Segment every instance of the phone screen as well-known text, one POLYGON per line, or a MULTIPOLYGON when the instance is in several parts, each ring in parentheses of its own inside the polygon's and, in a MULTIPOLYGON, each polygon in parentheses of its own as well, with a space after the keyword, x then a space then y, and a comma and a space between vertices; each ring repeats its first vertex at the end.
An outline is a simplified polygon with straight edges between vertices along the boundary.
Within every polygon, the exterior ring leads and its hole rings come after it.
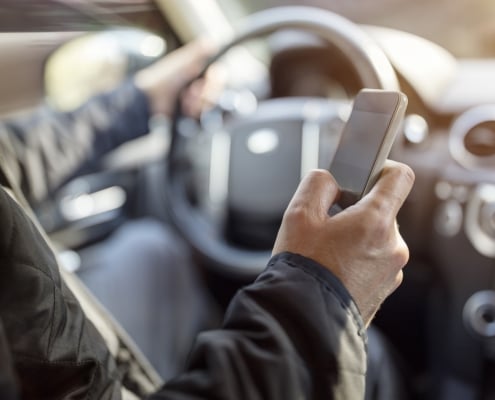
POLYGON ((386 132, 391 121, 391 114, 380 113, 358 110, 354 110, 352 123, 347 125, 342 135, 339 147, 346 148, 352 148, 352 151, 337 151, 333 160, 331 170, 333 175, 339 184, 342 190, 348 191, 356 194, 361 195, 365 188, 373 166, 377 156, 377 151, 380 147, 383 141, 385 132, 386 132))
POLYGON ((357 201, 371 188, 378 176, 388 155, 404 113, 407 102, 407 98, 402 93, 390 91, 364 89, 357 94, 351 114, 343 130, 338 147, 329 169, 340 186, 341 192, 340 206, 345 207, 357 201))

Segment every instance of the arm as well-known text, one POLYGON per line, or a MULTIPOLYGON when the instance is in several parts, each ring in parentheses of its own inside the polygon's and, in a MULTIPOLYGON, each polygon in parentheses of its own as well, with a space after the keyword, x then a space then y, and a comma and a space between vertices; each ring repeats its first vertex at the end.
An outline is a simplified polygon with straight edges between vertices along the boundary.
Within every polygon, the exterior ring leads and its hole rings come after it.
MULTIPOLYGON (((21 189, 31 204, 40 202, 70 178, 93 169, 101 157, 121 144, 147 133, 149 116, 154 113, 171 114, 179 91, 183 85, 199 72, 205 60, 214 49, 206 41, 200 40, 184 46, 150 66, 138 72, 135 77, 111 92, 95 96, 84 105, 73 112, 57 112, 47 107, 42 107, 27 117, 8 121, 0 125, 0 164, 10 171, 11 178, 21 189)), ((200 91, 196 93, 194 106, 196 111, 206 91, 216 90, 214 85, 204 85, 200 91)))
POLYGON ((347 291, 333 274, 307 258, 291 253, 283 253, 274 257, 255 283, 238 293, 228 309, 222 330, 205 333, 199 336, 186 373, 166 385, 153 399, 260 399, 280 400, 303 399, 332 399, 337 391, 350 400, 363 398, 366 364, 365 345, 366 337, 363 323, 356 307, 347 291), (341 354, 353 354, 344 359, 341 354))
POLYGON ((152 399, 321 399, 364 399, 364 378, 366 366, 366 347, 365 330, 381 303, 398 285, 402 278, 402 268, 408 260, 408 250, 398 232, 395 217, 411 188, 414 178, 411 170, 402 164, 389 162, 373 190, 358 203, 335 216, 329 216, 328 211, 338 196, 338 187, 328 171, 315 171, 302 181, 285 214, 274 248, 275 255, 267 269, 254 284, 241 291, 233 300, 227 313, 223 329, 200 336, 193 350, 190 363, 184 374, 166 385, 152 399))
POLYGON ((66 113, 57 112, 44 106, 27 117, 9 121, 0 126, 0 147, 2 167, 9 169, 11 175, 31 203, 42 201, 69 178, 91 168, 101 156, 125 142, 146 133, 148 129, 148 103, 145 94, 136 88, 130 81, 115 90, 95 97, 75 111, 66 113))

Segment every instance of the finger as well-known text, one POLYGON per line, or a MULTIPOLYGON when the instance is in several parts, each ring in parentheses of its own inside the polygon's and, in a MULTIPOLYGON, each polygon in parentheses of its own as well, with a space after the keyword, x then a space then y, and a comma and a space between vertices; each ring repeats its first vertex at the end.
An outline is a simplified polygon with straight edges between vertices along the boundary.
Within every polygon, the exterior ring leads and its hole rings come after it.
POLYGON ((180 60, 186 64, 199 62, 204 61, 209 57, 213 55, 218 49, 216 45, 210 39, 204 38, 192 41, 177 49, 170 53, 169 57, 173 57, 178 60, 180 60))
POLYGON ((181 86, 197 76, 202 70, 208 58, 214 54, 216 50, 215 44, 205 39, 191 42, 173 51, 157 63, 154 65, 158 69, 165 69, 169 71, 173 77, 176 86, 181 86))
POLYGON ((183 94, 181 99, 182 103, 182 108, 185 115, 196 118, 199 116, 202 110, 202 100, 201 96, 204 85, 203 80, 199 80, 192 83, 183 94))
POLYGON ((203 102, 209 105, 216 103, 220 96, 227 83, 228 79, 228 74, 226 69, 222 64, 216 63, 210 66, 203 80, 204 84, 201 92, 201 96, 203 100, 203 102))
POLYGON ((404 164, 390 160, 387 160, 380 176, 374 187, 365 197, 366 201, 377 202, 374 204, 379 204, 382 209, 387 210, 389 215, 394 219, 411 190, 415 179, 414 174, 411 168, 404 164))
POLYGON ((319 169, 310 171, 303 179, 300 183, 287 209, 302 207, 304 209, 311 210, 321 215, 327 215, 329 209, 335 202, 339 194, 339 187, 332 175, 326 170, 319 169))

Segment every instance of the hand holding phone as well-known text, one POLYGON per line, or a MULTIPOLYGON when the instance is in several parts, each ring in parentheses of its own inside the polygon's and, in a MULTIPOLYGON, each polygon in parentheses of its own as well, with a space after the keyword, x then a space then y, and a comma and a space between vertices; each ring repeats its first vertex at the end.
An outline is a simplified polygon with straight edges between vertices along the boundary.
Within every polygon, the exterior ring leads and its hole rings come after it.
POLYGON ((394 140, 402 122, 407 104, 407 98, 402 92, 371 89, 363 89, 357 95, 349 118, 343 129, 338 147, 329 169, 339 185, 341 190, 341 195, 337 205, 343 209, 355 203, 370 191, 377 179, 390 152, 394 140))

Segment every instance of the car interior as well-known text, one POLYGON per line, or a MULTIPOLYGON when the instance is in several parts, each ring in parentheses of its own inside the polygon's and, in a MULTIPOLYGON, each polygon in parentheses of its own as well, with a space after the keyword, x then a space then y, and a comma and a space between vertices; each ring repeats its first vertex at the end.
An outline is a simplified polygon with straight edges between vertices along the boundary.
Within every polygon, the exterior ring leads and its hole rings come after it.
POLYGON ((43 228, 58 247, 68 270, 77 275, 77 253, 107 238, 125 221, 146 216, 169 226, 187 243, 206 286, 222 311, 238 288, 252 281, 265 267, 285 209, 301 178, 312 168, 328 169, 356 94, 363 88, 399 90, 408 96, 407 112, 389 158, 411 165, 416 175, 415 185, 397 219, 401 233, 409 247, 410 257, 401 287, 383 304, 373 323, 388 343, 410 399, 480 400, 494 398, 495 342, 495 31, 493 21, 495 6, 489 1, 433 1, 374 0, 369 2, 257 0, 94 0, 83 2, 52 0, 20 2, 10 0, 0 6, 0 118, 14 118, 43 103, 60 110, 73 110, 94 94, 112 88, 142 68, 194 38, 206 35, 215 39, 220 48, 196 79, 200 79, 212 65, 221 64, 227 72, 225 87, 213 106, 194 119, 183 112, 179 100, 173 118, 152 118, 148 135, 119 147, 102 160, 95 171, 66 183, 51 200, 34 210, 43 228))

